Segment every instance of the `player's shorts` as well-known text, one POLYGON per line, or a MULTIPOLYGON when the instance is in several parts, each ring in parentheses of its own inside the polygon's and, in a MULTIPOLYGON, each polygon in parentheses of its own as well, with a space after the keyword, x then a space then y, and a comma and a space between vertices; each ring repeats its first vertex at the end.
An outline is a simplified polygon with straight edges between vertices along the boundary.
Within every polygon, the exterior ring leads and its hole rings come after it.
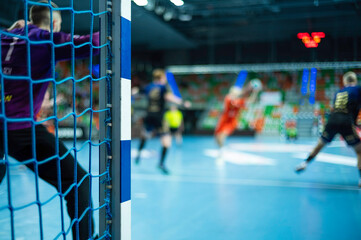
POLYGON ((164 135, 169 133, 169 127, 166 121, 164 120, 162 112, 158 114, 148 114, 144 119, 144 124, 145 130, 149 133, 153 133, 157 135, 164 135))
POLYGON ((221 118, 219 121, 215 130, 215 134, 217 135, 221 133, 223 133, 227 135, 231 135, 237 127, 238 123, 236 118, 232 118, 222 117, 221 118))
POLYGON ((173 127, 169 128, 171 134, 172 133, 173 134, 178 132, 179 130, 179 128, 171 128, 173 127))
POLYGON ((357 144, 360 143, 360 138, 357 133, 355 127, 356 129, 356 127, 351 116, 347 114, 343 113, 332 113, 330 116, 321 137, 322 138, 324 142, 329 143, 331 142, 336 134, 340 134, 344 139, 347 143, 348 145, 352 146, 357 144))

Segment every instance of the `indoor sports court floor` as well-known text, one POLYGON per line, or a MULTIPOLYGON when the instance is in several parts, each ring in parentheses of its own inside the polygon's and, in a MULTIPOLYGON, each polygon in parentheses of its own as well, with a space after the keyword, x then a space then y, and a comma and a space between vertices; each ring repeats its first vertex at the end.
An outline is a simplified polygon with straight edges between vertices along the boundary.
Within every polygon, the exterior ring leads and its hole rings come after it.
MULTIPOLYGON (((293 169, 305 156, 317 139, 305 139, 292 143, 283 142, 276 138, 247 138, 233 137, 228 140, 223 163, 216 160, 217 152, 216 146, 212 137, 198 137, 186 136, 182 145, 173 147, 168 154, 167 163, 171 172, 169 176, 163 175, 156 169, 160 147, 158 138, 148 141, 140 166, 132 164, 132 240, 268 240, 297 239, 318 240, 322 239, 333 240, 339 239, 356 240, 361 239, 359 228, 361 224, 361 192, 357 187, 358 176, 354 154, 351 149, 345 148, 343 142, 337 141, 324 150, 306 172, 300 175, 294 174, 293 169)), ((35 197, 33 180, 35 176, 29 171, 19 166, 13 168, 12 195, 15 207, 34 201, 35 197)), ((36 205, 15 213, 16 240, 38 239, 39 228, 37 223, 29 218, 37 215, 36 205)), ((60 231, 60 214, 58 200, 52 200, 43 209, 45 239, 49 239, 60 231)), ((0 240, 9 240, 10 217, 7 211, 0 211, 0 240)), ((55 194, 55 190, 41 182, 40 197, 45 200, 55 194)), ((0 206, 7 204, 6 181, 0 185, 0 206)), ((85 167, 89 151, 85 148, 80 157, 85 167)), ((139 142, 133 139, 132 149, 135 153, 139 142)), ((98 155, 95 147, 92 152, 93 158, 98 155)), ((96 174, 97 165, 92 165, 96 174)), ((96 188, 93 195, 97 195, 96 188)))

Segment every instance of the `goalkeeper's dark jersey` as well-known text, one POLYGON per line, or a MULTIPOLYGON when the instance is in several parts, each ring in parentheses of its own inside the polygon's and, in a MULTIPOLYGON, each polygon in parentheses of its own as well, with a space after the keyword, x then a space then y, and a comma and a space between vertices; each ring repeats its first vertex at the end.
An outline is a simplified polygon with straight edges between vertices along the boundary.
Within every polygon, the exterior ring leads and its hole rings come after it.
MULTIPOLYGON (((5 96, 1 97, 5 103, 5 112, 1 109, 3 105, 0 105, 0 113, 7 117, 16 120, 8 122, 7 130, 14 130, 28 128, 32 126, 31 119, 31 115, 36 122, 36 117, 41 107, 49 83, 54 81, 53 77, 54 67, 57 61, 75 58, 86 58, 90 56, 93 49, 93 54, 99 54, 99 48, 91 48, 90 45, 99 46, 99 32, 93 34, 92 38, 88 35, 78 36, 60 32, 56 32, 52 33, 46 30, 41 29, 34 25, 28 24, 28 35, 25 39, 26 32, 24 28, 18 28, 10 31, 10 34, 18 36, 17 38, 3 33, 1 36, 1 59, 2 67, 0 74, 3 78, 4 87, 4 92, 5 96), (30 92, 32 88, 32 102, 30 92), (18 119, 28 119, 21 121, 18 119), (28 40, 32 41, 29 44, 28 40), (74 48, 74 55, 72 50, 74 48)), ((0 124, 0 130, 4 127, 0 124)), ((0 118, 0 123, 4 121, 0 118)))

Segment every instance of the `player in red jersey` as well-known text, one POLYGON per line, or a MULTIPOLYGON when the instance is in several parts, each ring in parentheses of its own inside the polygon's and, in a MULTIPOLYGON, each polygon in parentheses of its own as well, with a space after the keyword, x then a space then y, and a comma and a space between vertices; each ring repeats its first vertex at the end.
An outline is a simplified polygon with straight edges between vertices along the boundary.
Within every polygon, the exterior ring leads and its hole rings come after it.
MULTIPOLYGON (((232 87, 227 95, 224 100, 224 110, 219 120, 215 130, 215 135, 216 141, 221 150, 224 145, 225 139, 234 132, 238 125, 238 118, 240 114, 241 110, 245 108, 246 102, 254 102, 256 98, 258 93, 262 87, 260 80, 254 78, 246 87, 242 88, 235 86, 232 87)), ((220 156, 221 158, 222 151, 220 151, 220 156)))

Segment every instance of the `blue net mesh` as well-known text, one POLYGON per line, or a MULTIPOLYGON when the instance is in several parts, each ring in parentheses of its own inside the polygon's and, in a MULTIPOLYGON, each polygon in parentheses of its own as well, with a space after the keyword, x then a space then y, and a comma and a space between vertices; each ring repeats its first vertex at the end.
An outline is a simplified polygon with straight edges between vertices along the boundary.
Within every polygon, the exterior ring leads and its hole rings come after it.
MULTIPOLYGON (((50 23, 55 19, 54 11, 70 11, 70 40, 57 44, 56 34, 50 34, 49 39, 35 39, 30 37, 33 31, 31 25, 25 24, 23 32, 0 30, 1 44, 0 52, 2 57, 0 61, 1 105, 0 119, 1 123, 1 145, 0 176, 4 176, 0 189, 0 212, 1 218, 0 239, 81 239, 89 239, 97 234, 99 239, 110 239, 109 226, 103 234, 91 229, 98 225, 96 216, 101 209, 105 210, 107 222, 111 222, 110 201, 110 190, 106 190, 104 204, 98 206, 98 184, 111 185, 109 158, 105 172, 99 172, 98 148, 104 144, 110 157, 111 130, 110 132, 111 112, 109 108, 100 109, 98 102, 100 81, 106 82, 106 103, 111 103, 111 72, 107 72, 105 76, 99 76, 99 71, 93 71, 96 59, 92 56, 103 47, 107 53, 106 65, 111 70, 111 51, 109 41, 102 45, 94 45, 94 21, 104 14, 110 22, 110 12, 95 12, 93 0, 90 1, 88 10, 74 10, 74 0, 70 0, 70 6, 62 7, 54 7, 48 2, 24 1, 24 19, 28 19, 29 8, 34 5, 51 8, 50 23), (89 39, 79 44, 74 30, 76 15, 90 14, 89 30, 89 39), (37 46, 48 46, 50 65, 44 70, 34 62, 37 46), (22 47, 25 54, 26 74, 15 74, 16 62, 7 64, 13 53, 18 53, 22 47), (68 49, 71 57, 65 62, 58 62, 57 55, 63 54, 58 49, 68 49), (26 86, 27 93, 20 97, 8 93, 22 85, 26 86), (104 140, 99 137, 99 124, 105 124, 106 134, 104 140), (89 53, 85 60, 77 60, 79 52, 85 50, 89 53), (44 78, 37 76, 37 71, 49 71, 44 78), (26 175, 22 178, 25 169, 31 169, 35 175, 26 175), (20 108, 28 106, 28 114, 21 115, 20 108), (52 192, 43 186, 49 183, 57 190, 52 192), (100 113, 105 115, 105 123, 98 123, 100 113), (72 182, 63 182, 67 175, 71 175, 72 182), (63 146, 61 138, 72 139, 63 146), (38 89, 43 86, 48 85, 46 92, 38 89), (37 112, 38 102, 42 102, 41 110, 37 112), (18 114, 13 114, 15 107, 19 107, 18 114), (12 101, 20 101, 20 105, 13 104, 12 101), (55 148, 50 151, 46 144, 55 148), (56 227, 49 226, 54 220, 56 227), (83 238, 85 228, 87 237, 83 238), (51 155, 43 153, 51 151, 51 155), (44 101, 40 101, 44 95, 44 101), (39 229, 35 229, 35 224, 39 229)), ((49 31, 54 32, 52 23, 49 31)), ((111 36, 111 28, 107 33, 111 36)), ((42 58, 41 53, 37 57, 42 58)))

